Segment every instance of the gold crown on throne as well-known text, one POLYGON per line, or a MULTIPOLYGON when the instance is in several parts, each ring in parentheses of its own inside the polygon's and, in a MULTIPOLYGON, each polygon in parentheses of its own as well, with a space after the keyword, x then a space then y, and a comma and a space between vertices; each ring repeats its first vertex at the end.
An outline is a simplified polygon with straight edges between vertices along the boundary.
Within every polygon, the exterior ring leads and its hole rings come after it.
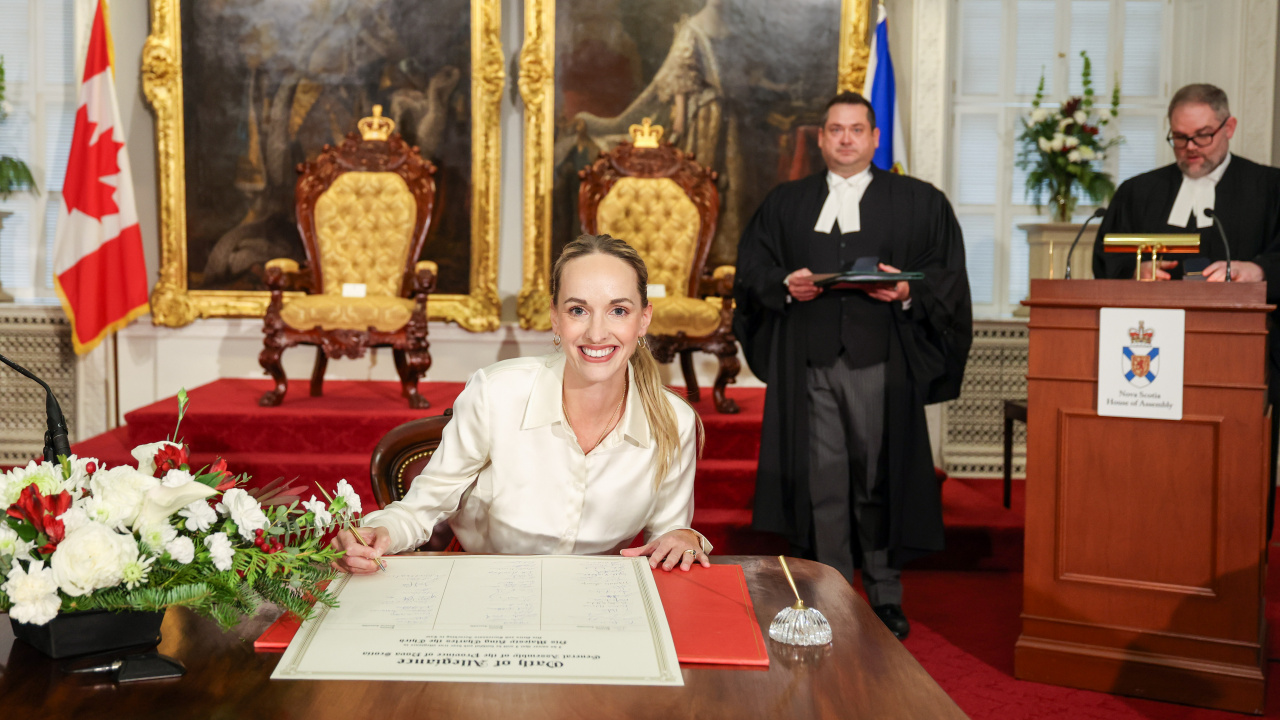
POLYGON ((660 140, 664 134, 664 130, 662 126, 653 124, 651 118, 644 117, 641 124, 634 124, 629 127, 629 132, 633 140, 634 147, 639 148, 658 148, 660 140))
POLYGON ((382 116, 382 105, 373 105, 373 116, 362 118, 357 125, 364 141, 386 141, 397 125, 393 120, 382 116))

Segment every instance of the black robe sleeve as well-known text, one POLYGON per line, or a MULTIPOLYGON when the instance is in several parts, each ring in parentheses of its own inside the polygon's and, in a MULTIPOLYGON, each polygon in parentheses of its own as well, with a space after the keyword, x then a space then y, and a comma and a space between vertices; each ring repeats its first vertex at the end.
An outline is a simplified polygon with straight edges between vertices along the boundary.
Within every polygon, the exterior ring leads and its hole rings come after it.
POLYGON ((777 328, 778 317, 785 312, 788 292, 784 282, 789 273, 782 250, 784 230, 779 191, 775 190, 765 200, 750 221, 740 241, 734 281, 735 309, 733 323, 734 334, 742 346, 749 367, 758 378, 767 379, 769 370, 769 348, 777 328))

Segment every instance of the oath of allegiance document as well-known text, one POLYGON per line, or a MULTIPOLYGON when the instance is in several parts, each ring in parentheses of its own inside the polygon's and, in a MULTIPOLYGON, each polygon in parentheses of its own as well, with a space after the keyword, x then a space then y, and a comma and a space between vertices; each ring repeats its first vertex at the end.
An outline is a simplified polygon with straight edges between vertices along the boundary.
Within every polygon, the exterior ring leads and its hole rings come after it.
POLYGON ((386 556, 387 572, 356 576, 346 575, 334 582, 339 608, 320 607, 314 617, 302 625, 272 674, 272 679, 451 681, 653 685, 684 685, 667 621, 646 558, 611 556, 386 556))

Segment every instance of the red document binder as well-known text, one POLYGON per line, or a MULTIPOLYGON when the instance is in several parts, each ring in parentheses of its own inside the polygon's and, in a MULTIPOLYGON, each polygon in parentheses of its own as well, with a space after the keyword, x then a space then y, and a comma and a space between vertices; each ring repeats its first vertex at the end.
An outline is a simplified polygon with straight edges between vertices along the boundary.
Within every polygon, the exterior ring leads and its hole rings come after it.
MULTIPOLYGON (((767 668, 769 661, 763 637, 746 584, 744 574, 740 565, 712 565, 709 569, 695 564, 689 572, 654 570, 653 575, 668 621, 679 661, 684 663, 763 666, 767 668)), ((254 642, 255 650, 271 652, 285 650, 301 625, 297 616, 286 612, 254 642)))
POLYGON ((668 621, 679 661, 685 663, 763 666, 770 665, 767 650, 748 590, 742 568, 738 565, 715 565, 705 568, 695 563, 689 572, 654 570, 653 575, 668 621))

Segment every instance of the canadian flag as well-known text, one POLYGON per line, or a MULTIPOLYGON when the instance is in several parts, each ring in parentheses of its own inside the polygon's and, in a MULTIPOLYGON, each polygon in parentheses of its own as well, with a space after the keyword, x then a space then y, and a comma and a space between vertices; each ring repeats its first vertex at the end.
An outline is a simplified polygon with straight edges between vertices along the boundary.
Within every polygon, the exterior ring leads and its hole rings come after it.
POLYGON ((113 79, 113 53, 105 16, 105 0, 98 0, 90 36, 67 170, 63 187, 54 258, 54 284, 72 326, 72 340, 76 354, 88 353, 110 333, 118 330, 149 310, 145 261, 128 160, 113 79))

